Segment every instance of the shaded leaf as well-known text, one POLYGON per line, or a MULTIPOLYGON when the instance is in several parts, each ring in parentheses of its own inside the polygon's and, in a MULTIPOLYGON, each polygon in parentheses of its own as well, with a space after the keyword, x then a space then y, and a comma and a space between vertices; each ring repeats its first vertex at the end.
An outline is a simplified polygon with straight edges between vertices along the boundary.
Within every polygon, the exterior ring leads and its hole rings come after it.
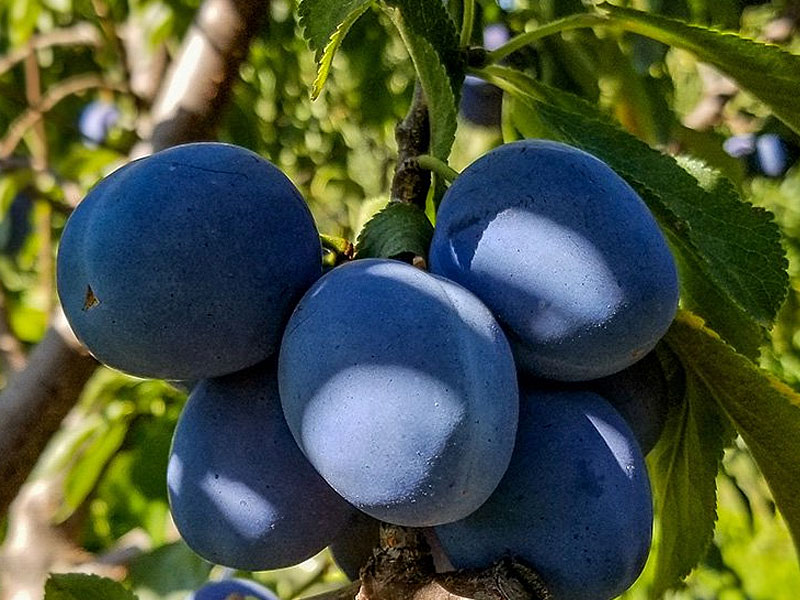
POLYGON ((740 86, 770 107, 774 114, 800 134, 800 56, 785 52, 777 46, 742 37, 734 33, 722 32, 649 13, 603 3, 597 6, 599 12, 624 29, 692 52, 705 62, 712 64, 738 82, 740 86))
POLYGON ((113 580, 93 575, 70 573, 68 574, 50 574, 45 586, 45 600, 137 600, 137 596, 121 584, 113 580))
POLYGON ((680 355, 687 370, 703 383, 722 410, 726 413, 749 448, 768 484, 778 507, 781 511, 797 547, 800 542, 800 480, 797 476, 797 469, 800 464, 800 395, 796 392, 739 354, 713 331, 707 328, 700 318, 684 311, 678 317, 666 336, 667 343, 680 355))
POLYGON ((713 536, 716 517, 716 476, 722 459, 724 446, 734 436, 729 423, 720 411, 703 382, 695 373, 685 367, 685 393, 681 401, 671 408, 665 428, 657 444, 647 457, 648 469, 660 523, 660 535, 655 548, 655 572, 650 592, 652 598, 660 598, 665 591, 673 587, 703 559, 713 536))
POLYGON ((453 91, 452 83, 447 71, 435 49, 426 39, 418 35, 408 27, 401 13, 395 10, 392 16, 414 63, 427 104, 430 121, 430 154, 442 160, 447 161, 454 140, 457 127, 457 110, 456 97, 453 91))
POLYGON ((433 227, 424 212, 414 204, 396 202, 390 204, 374 216, 364 227, 357 240, 357 258, 377 257, 390 258, 405 254, 411 254, 427 258, 428 250, 433 233, 433 227))
POLYGON ((443 2, 426 0, 387 0, 387 4, 399 9, 409 30, 426 41, 437 53, 451 80, 453 95, 458 97, 463 79, 463 64, 459 50, 459 41, 456 27, 443 2))

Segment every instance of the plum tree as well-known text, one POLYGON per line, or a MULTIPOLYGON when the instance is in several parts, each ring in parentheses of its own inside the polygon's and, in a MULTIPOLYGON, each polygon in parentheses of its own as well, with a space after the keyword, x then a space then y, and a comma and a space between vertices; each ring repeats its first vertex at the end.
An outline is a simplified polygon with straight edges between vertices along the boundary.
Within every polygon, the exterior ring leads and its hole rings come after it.
POLYGON ((425 526, 454 521, 472 512, 485 501, 499 482, 511 458, 518 411, 516 372, 508 342, 488 309, 475 296, 462 287, 395 260, 363 259, 334 268, 314 285, 301 300, 288 323, 279 357, 279 383, 284 412, 295 439, 320 474, 348 501, 371 516, 398 525, 425 526))
POLYGON ((244 148, 218 143, 196 143, 175 147, 128 164, 98 184, 71 215, 62 237, 58 257, 58 292, 72 329, 100 361, 131 374, 169 379, 199 379, 229 373, 255 364, 276 352, 283 327, 296 300, 321 274, 321 249, 315 224, 303 198, 288 178, 269 162, 244 148))
POLYGON ((354 510, 336 494, 314 470, 297 447, 283 417, 279 400, 274 360, 239 373, 201 382, 194 389, 178 422, 170 453, 167 476, 168 492, 173 519, 185 541, 196 553, 212 562, 239 569, 258 570, 290 566, 308 558, 325 547, 335 538, 354 510))
POLYGON ((585 380, 599 378, 624 369, 653 349, 674 318, 679 297, 676 264, 653 216, 632 188, 603 162, 587 153, 561 143, 538 140, 524 140, 499 146, 470 165, 444 194, 430 251, 431 271, 462 284, 483 300, 505 327, 520 367, 537 376, 562 380, 585 380))
POLYGON ((646 455, 656 444, 665 426, 672 396, 658 356, 652 352, 633 365, 611 376, 588 382, 588 389, 597 393, 609 401, 629 425, 642 451, 646 455))
POLYGON ((379 546, 380 538, 380 521, 379 521, 362 512, 356 511, 348 523, 330 546, 331 552, 335 562, 351 581, 357 580, 361 568, 373 554, 373 549, 379 546))
POLYGON ((278 596, 270 590, 254 581, 240 578, 231 578, 231 579, 209 582, 191 594, 186 600, 232 600, 237 599, 248 600, 252 598, 256 600, 279 600, 278 596))
POLYGON ((487 502, 466 519, 434 528, 443 548, 456 568, 484 567, 506 555, 514 555, 530 563, 543 577, 555 600, 609 600, 629 587, 643 568, 650 547, 652 520, 651 494, 644 459, 629 427, 615 409, 599 395, 582 391, 547 391, 525 386, 521 392, 520 419, 514 455, 505 477, 487 502))
POLYGON ((106 139, 110 130, 117 122, 120 116, 119 109, 112 103, 98 100, 88 103, 81 112, 78 123, 78 129, 85 140, 93 144, 102 144, 106 139))

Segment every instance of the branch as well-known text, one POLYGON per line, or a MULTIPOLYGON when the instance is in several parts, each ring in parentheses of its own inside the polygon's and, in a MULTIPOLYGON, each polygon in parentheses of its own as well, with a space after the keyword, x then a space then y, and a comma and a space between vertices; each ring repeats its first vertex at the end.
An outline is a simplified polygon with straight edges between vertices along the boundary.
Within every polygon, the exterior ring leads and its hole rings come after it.
POLYGON ((82 22, 67 28, 61 28, 33 37, 24 45, 10 52, 4 56, 0 57, 0 76, 12 68, 16 64, 20 62, 37 50, 55 46, 84 45, 97 47, 101 45, 101 38, 94 26, 86 22, 82 22))
POLYGON ((429 546, 421 530, 381 524, 381 546, 361 571, 361 581, 341 589, 312 597, 306 600, 553 600, 540 578, 533 569, 511 558, 504 558, 486 569, 454 571, 436 574, 429 546))
POLYGON ((0 159, 6 159, 10 157, 21 140, 28 130, 40 122, 44 114, 51 110, 62 100, 71 95, 91 89, 102 88, 126 92, 128 87, 110 82, 100 75, 94 73, 74 76, 64 80, 52 87, 41 97, 41 101, 35 106, 27 110, 10 124, 6 134, 0 141, 0 159))
MULTIPOLYGON (((27 367, 16 375, 0 396, 0 517, 6 514, 9 504, 30 472, 36 460, 65 415, 74 404, 97 364, 80 346, 68 327, 62 312, 57 309, 51 326, 42 340, 30 355, 27 367)), ((251 37, 256 31, 257 16, 267 12, 265 2, 250 0, 206 0, 201 9, 197 24, 185 39, 180 56, 188 60, 191 56, 212 63, 191 70, 193 76, 204 79, 192 81, 185 78, 185 73, 178 70, 179 60, 162 84, 160 98, 171 98, 174 107, 193 107, 191 120, 162 109, 155 111, 156 129, 152 146, 157 149, 167 144, 202 138, 213 130, 211 124, 218 120, 222 99, 227 97, 240 61, 246 54, 251 37)))
POLYGON ((74 405, 86 382, 98 364, 80 346, 69 329, 63 314, 59 312, 45 336, 31 354, 25 369, 12 378, 0 397, 0 514, 4 514, 35 464, 42 450, 58 428, 62 420, 74 405))
POLYGON ((430 173, 420 167, 415 158, 420 155, 424 154, 428 151, 430 140, 430 128, 427 104, 420 83, 417 81, 411 106, 405 118, 396 126, 395 135, 398 147, 398 154, 397 165, 392 184, 391 201, 407 202, 415 204, 424 210, 428 191, 430 184, 430 173))
POLYGON ((168 69, 166 80, 154 102, 151 117, 155 125, 149 135, 150 141, 138 145, 132 152, 135 158, 170 146, 193 141, 212 139, 222 113, 222 107, 227 103, 233 82, 238 75, 239 64, 245 57, 250 41, 259 28, 262 16, 268 12, 268 4, 259 0, 206 0, 186 35, 178 56, 168 69))

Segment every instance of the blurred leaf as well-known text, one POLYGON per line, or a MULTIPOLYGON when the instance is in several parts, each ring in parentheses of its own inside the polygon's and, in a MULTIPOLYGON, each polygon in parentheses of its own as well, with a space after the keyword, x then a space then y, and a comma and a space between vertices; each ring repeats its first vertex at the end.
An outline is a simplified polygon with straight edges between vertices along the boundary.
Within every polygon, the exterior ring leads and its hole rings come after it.
POLYGON ((211 568, 211 564, 203 560, 181 541, 163 546, 138 557, 131 563, 129 577, 131 583, 141 600, 184 600, 190 592, 202 586, 208 578, 211 568))
POLYGON ((777 116, 800 134, 800 56, 788 53, 776 46, 741 37, 733 33, 724 33, 660 16, 603 3, 596 8, 614 23, 629 31, 693 52, 703 61, 712 64, 734 79, 745 89, 770 107, 777 116))
POLYGON ((113 580, 93 575, 72 573, 68 574, 50 574, 45 586, 45 593, 44 600, 137 600, 136 595, 119 583, 113 580))
POLYGON ((351 27, 360 16, 370 7, 370 3, 366 3, 354 9, 336 29, 318 60, 318 73, 312 87, 312 99, 316 99, 321 92, 330 70, 334 55, 351 27))
POLYGON ((62 521, 68 518, 79 507, 94 488, 103 471, 108 463, 121 446, 128 431, 129 415, 120 415, 122 419, 108 420, 103 420, 93 434, 93 438, 82 450, 79 458, 72 466, 66 476, 64 502, 56 517, 56 521, 62 521))
POLYGON ((9 319, 11 327, 15 336, 22 341, 29 342, 38 342, 43 336, 47 328, 48 316, 47 312, 29 305, 15 303, 9 310, 9 319))
POLYGON ((714 332, 706 327, 700 318, 684 311, 680 313, 667 335, 666 341, 680 355, 687 370, 705 385, 709 393, 731 420, 747 445, 762 472, 794 538, 796 547, 800 544, 800 480, 797 476, 797 467, 800 463, 800 395, 737 353, 714 332))
POLYGON ((685 394, 681 402, 671 408, 664 431, 655 448, 648 454, 647 461, 657 511, 660 521, 660 535, 655 546, 655 572, 650 592, 652 598, 660 598, 665 591, 673 587, 702 560, 712 539, 716 517, 716 478, 725 445, 734 436, 730 424, 718 408, 701 379, 686 367, 685 394))
POLYGON ((377 257, 390 258, 407 253, 427 258, 428 250, 433 233, 433 227, 424 212, 416 206, 408 203, 395 202, 390 204, 374 216, 364 227, 357 240, 357 258, 377 257))
POLYGON ((42 8, 39 0, 15 0, 10 3, 9 24, 9 38, 13 46, 19 46, 27 42, 33 33, 42 8))
POLYGON ((567 93, 545 85, 520 72, 502 67, 488 67, 484 72, 491 80, 528 106, 529 119, 513 121, 524 135, 552 137, 583 149, 601 159, 630 183, 642 197, 658 220, 676 256, 681 274, 682 296, 688 307, 699 313, 744 355, 754 358, 785 297, 788 287, 787 262, 780 241, 780 232, 770 212, 742 201, 734 187, 728 180, 696 161, 678 161, 653 149, 619 127, 593 105, 567 93))

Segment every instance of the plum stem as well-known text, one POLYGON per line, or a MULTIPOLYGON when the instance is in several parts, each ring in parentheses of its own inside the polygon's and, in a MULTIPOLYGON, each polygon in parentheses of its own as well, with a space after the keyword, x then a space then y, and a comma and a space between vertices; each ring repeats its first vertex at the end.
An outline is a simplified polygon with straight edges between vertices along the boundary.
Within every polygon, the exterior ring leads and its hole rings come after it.
POLYGON ((573 29, 592 27, 598 25, 608 23, 608 19, 598 14, 588 13, 583 13, 562 18, 545 24, 541 26, 511 38, 508 42, 486 55, 487 64, 496 64, 512 53, 544 37, 573 29))
POLYGON ((427 104, 421 85, 417 80, 412 103, 405 118, 396 126, 395 133, 398 149, 398 160, 392 184, 391 200, 415 204, 424 210, 430 183, 430 177, 428 172, 421 169, 415 161, 410 160, 428 151, 430 140, 430 122, 427 104))
POLYGON ((414 158, 420 168, 431 171, 442 178, 449 183, 451 183, 458 177, 459 173, 451 167, 445 162, 431 155, 423 154, 414 158))

